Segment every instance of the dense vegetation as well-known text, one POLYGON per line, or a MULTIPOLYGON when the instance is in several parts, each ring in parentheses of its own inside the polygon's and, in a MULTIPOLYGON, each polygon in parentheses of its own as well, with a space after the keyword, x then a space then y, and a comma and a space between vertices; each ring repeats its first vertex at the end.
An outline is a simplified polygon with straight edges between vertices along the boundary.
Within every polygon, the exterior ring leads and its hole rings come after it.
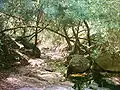
POLYGON ((81 73, 87 73, 84 79, 78 80, 80 84, 85 81, 87 85, 92 73, 92 77, 94 78, 94 74, 99 77, 101 72, 114 73, 119 73, 120 71, 120 35, 119 37, 120 31, 120 4, 119 0, 102 0, 104 1, 98 0, 1 0, 0 3, 0 67, 6 67, 9 63, 13 63, 14 61, 23 59, 28 60, 27 56, 31 56, 40 57, 40 52, 37 47, 38 41, 40 39, 44 40, 43 41, 52 39, 53 44, 57 43, 59 46, 62 42, 67 43, 67 50, 70 51, 69 55, 67 58, 68 70, 68 74, 81 73), (22 49, 19 45, 15 43, 19 42, 26 48, 22 49), (88 65, 85 63, 89 63, 88 67, 84 67, 88 69, 81 68, 83 64, 83 66, 88 65), (78 67, 76 63, 81 63, 78 67), (29 49, 33 51, 24 51, 29 49), (74 68, 72 72, 71 68, 74 68), (80 58, 75 58, 75 56, 80 58), (14 38, 15 40, 11 39, 14 38))

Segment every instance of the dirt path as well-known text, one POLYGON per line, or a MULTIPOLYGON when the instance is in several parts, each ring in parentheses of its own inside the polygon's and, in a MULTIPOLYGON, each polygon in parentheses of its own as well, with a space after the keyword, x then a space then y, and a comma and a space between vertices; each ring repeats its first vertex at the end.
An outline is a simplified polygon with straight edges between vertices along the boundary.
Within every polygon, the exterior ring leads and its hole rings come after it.
MULTIPOLYGON (((65 79, 62 73, 54 71, 55 70, 52 70, 48 63, 48 57, 47 58, 45 57, 46 58, 40 59, 30 59, 29 62, 30 64, 26 66, 24 66, 14 67, 7 71, 2 72, 0 75, 1 78, 0 83, 0 90, 18 90, 16 89, 25 90, 32 90, 29 88, 34 88, 34 90, 44 90, 45 87, 49 87, 53 86, 57 88, 56 86, 61 87, 62 84, 62 87, 71 87, 73 84, 72 83, 68 81, 64 81, 65 79), (22 89, 19 88, 24 88, 22 89)), ((47 53, 47 55, 45 56, 52 56, 51 58, 56 60, 61 57, 61 54, 57 53, 47 53)))
MULTIPOLYGON (((74 90, 71 88, 73 85, 74 84, 70 82, 65 80, 64 75, 65 74, 61 72, 65 72, 64 67, 62 67, 61 61, 63 58, 62 54, 58 52, 50 52, 52 51, 48 52, 44 55, 42 55, 41 59, 35 58, 37 59, 30 59, 29 62, 30 64, 26 66, 19 66, 11 68, 11 69, 0 72, 0 90, 46 90, 47 87, 47 90, 74 90), (60 70, 62 71, 57 71, 57 69, 60 70), (55 68, 56 70, 53 69, 55 68)), ((113 78, 115 79, 115 83, 118 78, 113 78)), ((117 83, 119 81, 118 79, 117 83)))

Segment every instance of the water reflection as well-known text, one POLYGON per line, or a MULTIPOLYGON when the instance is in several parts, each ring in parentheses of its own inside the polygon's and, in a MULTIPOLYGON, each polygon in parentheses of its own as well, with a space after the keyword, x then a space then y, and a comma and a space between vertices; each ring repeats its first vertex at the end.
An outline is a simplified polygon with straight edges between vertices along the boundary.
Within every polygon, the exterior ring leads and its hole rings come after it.
POLYGON ((53 85, 55 86, 51 86, 43 88, 30 87, 24 87, 16 90, 75 90, 71 87, 69 86, 57 85, 53 85))

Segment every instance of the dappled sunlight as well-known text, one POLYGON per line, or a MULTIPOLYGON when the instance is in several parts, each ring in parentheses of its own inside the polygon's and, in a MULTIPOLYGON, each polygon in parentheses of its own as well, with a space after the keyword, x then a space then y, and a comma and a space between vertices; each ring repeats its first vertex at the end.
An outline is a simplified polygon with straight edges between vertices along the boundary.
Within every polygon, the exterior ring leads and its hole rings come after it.
POLYGON ((5 80, 8 82, 15 88, 19 87, 20 86, 24 86, 23 81, 22 83, 22 79, 21 81, 19 77, 12 76, 14 77, 9 77, 5 80))
POLYGON ((44 62, 44 60, 40 59, 31 59, 28 61, 32 67, 40 67, 44 62))
POLYGON ((120 35, 120 24, 119 26, 120 18, 120 5, 119 0, 57 0, 0 0, 0 90, 62 90, 103 90, 105 89, 116 90, 120 89, 120 35))
MULTIPOLYGON (((50 85, 50 86, 54 84, 59 85, 71 86, 74 85, 70 83, 72 82, 67 81, 69 82, 64 81, 65 79, 63 74, 59 72, 54 71, 54 69, 52 72, 53 67, 56 68, 56 66, 52 66, 55 62, 57 65, 57 62, 59 61, 60 64, 60 60, 60 59, 58 56, 57 58, 56 60, 54 58, 52 61, 52 58, 51 59, 47 59, 43 58, 45 59, 33 58, 35 59, 30 58, 28 62, 29 62, 29 65, 23 66, 17 68, 17 72, 16 73, 18 74, 11 73, 7 79, 6 77, 6 82, 10 83, 14 88, 18 88, 18 90, 31 89, 35 89, 40 90, 38 89, 42 90, 46 87, 50 85), (19 89, 20 87, 24 87, 20 89, 19 89), (59 60, 58 60, 57 60, 58 58, 59 60)), ((50 54, 51 57, 53 57, 54 56, 50 54)), ((57 52, 52 52, 53 54, 57 52)), ((60 86, 59 88, 64 88, 60 86)), ((60 67, 59 65, 58 68, 60 67)), ((49 50, 48 52, 50 52, 49 50)))
POLYGON ((112 77, 112 80, 116 83, 114 84, 120 85, 120 77, 112 77))

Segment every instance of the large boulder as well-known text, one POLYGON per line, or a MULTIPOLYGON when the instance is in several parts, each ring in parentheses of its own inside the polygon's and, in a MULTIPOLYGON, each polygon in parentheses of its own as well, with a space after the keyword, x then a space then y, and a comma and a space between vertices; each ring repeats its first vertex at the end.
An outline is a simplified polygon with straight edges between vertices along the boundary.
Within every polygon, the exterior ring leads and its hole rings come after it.
POLYGON ((100 70, 101 67, 103 70, 116 71, 120 71, 120 57, 119 53, 116 53, 112 54, 108 51, 104 51, 106 52, 100 54, 96 59, 95 61, 96 63, 93 67, 93 69, 100 70))
POLYGON ((82 55, 79 55, 75 54, 77 55, 72 55, 72 58, 69 63, 67 72, 67 76, 71 75, 69 74, 83 73, 90 68, 91 64, 90 66, 90 61, 82 55))
POLYGON ((3 34, 0 39, 1 41, 1 46, 0 50, 1 48, 0 57, 0 67, 7 67, 8 65, 8 67, 12 65, 14 62, 19 62, 17 61, 23 60, 27 62, 28 62, 28 57, 25 57, 22 53, 21 55, 19 49, 25 46, 21 45, 14 40, 11 36, 7 34, 3 34))

